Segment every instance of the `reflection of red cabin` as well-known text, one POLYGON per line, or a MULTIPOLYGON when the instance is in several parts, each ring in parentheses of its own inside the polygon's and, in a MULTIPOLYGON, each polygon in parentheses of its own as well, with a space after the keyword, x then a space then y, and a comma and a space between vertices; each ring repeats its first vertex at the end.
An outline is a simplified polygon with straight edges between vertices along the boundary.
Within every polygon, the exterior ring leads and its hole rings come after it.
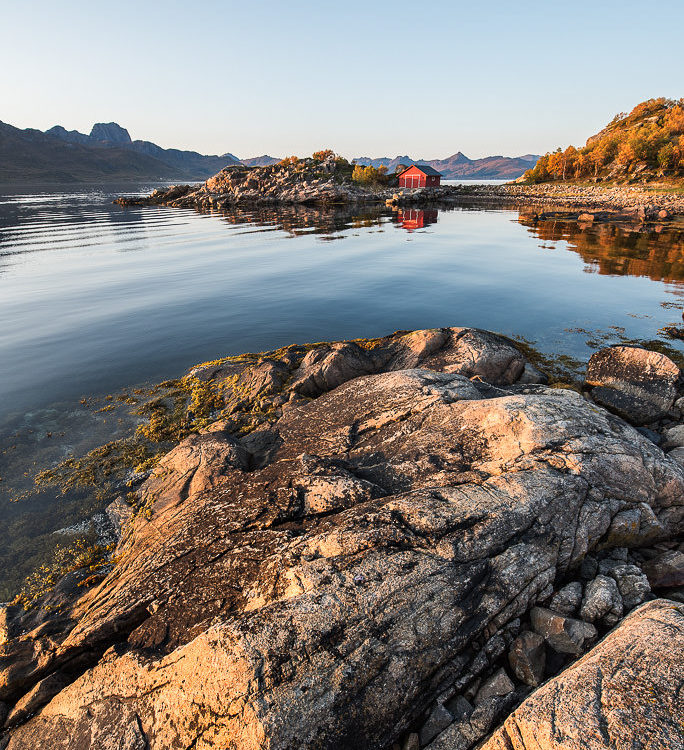
POLYGON ((437 209, 405 209, 399 211, 397 215, 398 222, 407 230, 422 228, 434 223, 437 221, 438 212, 437 209))
POLYGON ((399 175, 399 186, 406 188, 431 187, 437 187, 440 185, 441 173, 429 166, 425 165, 413 165, 399 175))

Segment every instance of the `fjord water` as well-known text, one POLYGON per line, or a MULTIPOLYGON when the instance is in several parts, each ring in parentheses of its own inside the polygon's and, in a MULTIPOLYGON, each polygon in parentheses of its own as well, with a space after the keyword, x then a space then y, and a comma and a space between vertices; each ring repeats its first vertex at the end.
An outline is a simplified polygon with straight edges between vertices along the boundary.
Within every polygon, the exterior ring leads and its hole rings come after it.
MULTIPOLYGON (((464 206, 453 210, 393 212, 384 208, 317 210, 304 207, 211 213, 161 207, 121 207, 111 204, 116 194, 147 193, 154 185, 140 185, 134 190, 118 187, 45 191, 0 191, 0 479, 0 522, 15 546, 0 553, 0 568, 28 571, 53 531, 99 509, 96 501, 43 495, 11 504, 10 493, 26 487, 36 469, 125 434, 131 422, 81 405, 80 399, 177 376, 195 363, 233 353, 271 349, 290 343, 379 336, 396 330, 458 325, 481 327, 524 338, 543 351, 587 360, 596 342, 656 338, 662 325, 679 321, 684 291, 684 231, 663 226, 637 232, 634 228, 559 222, 536 224, 514 211, 464 206)), ((13 589, 0 574, 0 601, 13 589)))
POLYGON ((680 317, 670 307, 681 305, 684 274, 681 237, 664 232, 642 235, 624 229, 603 237, 600 228, 586 228, 573 238, 572 227, 557 225, 539 230, 519 223, 517 211, 454 209, 403 223, 389 211, 318 212, 310 209, 234 213, 233 217, 160 207, 123 208, 111 204, 116 190, 72 191, 0 197, 0 416, 137 383, 177 375, 196 362, 227 354, 274 348, 288 343, 375 336, 396 330, 452 325, 477 326, 527 338, 546 350, 587 357, 586 335, 575 328, 609 333, 620 326, 633 338, 654 338, 661 326, 680 317), (580 238, 584 246, 570 253, 580 238))

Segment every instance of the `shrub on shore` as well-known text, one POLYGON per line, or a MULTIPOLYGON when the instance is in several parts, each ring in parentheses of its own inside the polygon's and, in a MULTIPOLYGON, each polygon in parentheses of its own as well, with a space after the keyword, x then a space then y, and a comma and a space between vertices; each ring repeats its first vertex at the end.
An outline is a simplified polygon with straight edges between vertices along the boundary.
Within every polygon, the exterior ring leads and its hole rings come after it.
POLYGON ((385 185, 388 183, 387 168, 383 165, 377 168, 370 166, 366 166, 356 165, 353 170, 352 175, 352 180, 358 184, 367 185, 385 185))

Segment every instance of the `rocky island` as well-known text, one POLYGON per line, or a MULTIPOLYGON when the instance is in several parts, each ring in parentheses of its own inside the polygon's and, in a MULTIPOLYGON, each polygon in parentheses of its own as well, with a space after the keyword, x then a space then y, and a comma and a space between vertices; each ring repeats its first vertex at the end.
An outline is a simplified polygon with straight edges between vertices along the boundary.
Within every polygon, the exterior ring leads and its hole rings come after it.
POLYGON ((96 577, 88 567, 73 570, 30 606, 19 601, 2 609, 0 623, 1 748, 160 750, 164 748, 439 750, 593 750, 636 746, 656 750, 684 747, 682 640, 684 636, 684 382, 678 366, 665 355, 634 346, 611 347, 591 356, 584 383, 570 388, 547 377, 512 340, 478 329, 444 328, 392 334, 379 339, 290 346, 273 352, 224 358, 193 368, 184 379, 188 400, 165 413, 159 402, 147 429, 174 426, 175 444, 151 466, 128 476, 129 491, 109 508, 118 528, 119 543, 96 577))
POLYGON ((585 146, 578 150, 572 146, 544 155, 513 184, 495 185, 478 184, 399 189, 397 175, 404 167, 397 163, 395 173, 389 174, 385 165, 373 166, 367 158, 362 165, 349 162, 329 149, 315 153, 309 158, 290 157, 274 164, 256 167, 229 165, 201 185, 179 185, 155 191, 147 197, 123 197, 115 201, 123 205, 162 205, 210 210, 228 209, 240 205, 306 204, 317 205, 378 203, 394 207, 406 206, 459 205, 466 201, 520 208, 534 207, 540 210, 540 218, 562 217, 593 221, 663 222, 684 213, 684 198, 680 190, 684 176, 684 101, 660 98, 642 102, 629 113, 621 113, 601 132, 589 138, 585 146))
POLYGON ((156 190, 146 197, 120 197, 115 202, 123 206, 145 206, 158 205, 207 211, 229 210, 236 207, 264 207, 282 205, 303 205, 325 207, 340 205, 383 205, 390 208, 411 207, 423 208, 435 206, 446 208, 464 205, 490 206, 495 208, 534 209, 540 218, 559 218, 589 221, 636 222, 666 222, 684 214, 684 195, 665 187, 637 185, 593 185, 560 183, 538 184, 500 184, 444 185, 434 188, 398 188, 396 184, 370 183, 358 183, 350 179, 348 165, 340 167, 339 158, 334 156, 324 161, 311 158, 261 167, 230 166, 200 185, 178 185, 156 190))

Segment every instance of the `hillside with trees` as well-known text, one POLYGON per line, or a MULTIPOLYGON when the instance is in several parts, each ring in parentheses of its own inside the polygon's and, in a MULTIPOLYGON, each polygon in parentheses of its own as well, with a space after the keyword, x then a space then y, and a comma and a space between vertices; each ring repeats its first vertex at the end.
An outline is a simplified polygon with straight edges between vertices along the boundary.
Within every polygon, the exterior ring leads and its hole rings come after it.
POLYGON ((639 103, 631 112, 617 114, 606 128, 588 139, 585 146, 579 149, 569 145, 564 151, 560 148, 540 158, 535 167, 524 173, 524 181, 535 183, 555 181, 587 180, 600 181, 612 180, 620 182, 679 181, 684 177, 684 99, 675 100, 663 98, 658 98, 639 103))

